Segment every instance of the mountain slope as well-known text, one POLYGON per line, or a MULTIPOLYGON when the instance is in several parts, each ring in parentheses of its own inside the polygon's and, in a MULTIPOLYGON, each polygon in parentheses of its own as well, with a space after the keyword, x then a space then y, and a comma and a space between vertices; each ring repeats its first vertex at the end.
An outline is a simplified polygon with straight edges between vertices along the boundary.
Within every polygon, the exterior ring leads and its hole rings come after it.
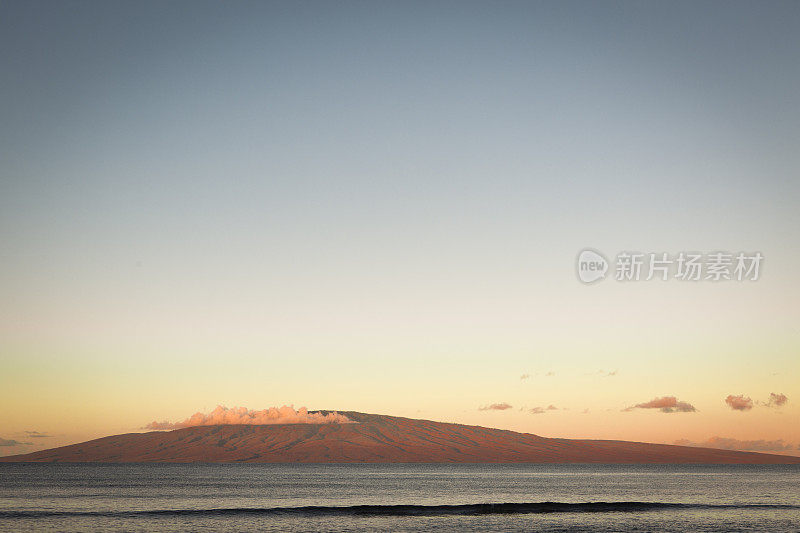
POLYGON ((800 457, 667 445, 617 441, 557 439, 497 429, 353 412, 343 412, 354 424, 220 425, 191 427, 165 432, 133 433, 107 437, 73 445, 3 458, 0 461, 73 462, 341 462, 351 463, 411 462, 508 463, 519 462, 554 463, 800 463, 800 457))

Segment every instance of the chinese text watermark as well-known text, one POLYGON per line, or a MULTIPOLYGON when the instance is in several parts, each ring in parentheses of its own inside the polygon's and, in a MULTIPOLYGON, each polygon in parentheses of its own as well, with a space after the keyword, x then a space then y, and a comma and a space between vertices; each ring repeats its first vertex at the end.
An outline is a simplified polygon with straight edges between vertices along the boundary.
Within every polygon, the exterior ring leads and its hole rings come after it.
POLYGON ((613 268, 603 255, 595 250, 586 248, 579 253, 576 266, 579 280, 587 284, 606 278, 610 270, 615 281, 645 281, 656 280, 667 281, 673 279, 681 281, 755 281, 759 279, 763 256, 760 252, 724 252, 720 251, 708 253, 680 252, 672 254, 664 252, 621 252, 616 255, 613 268))

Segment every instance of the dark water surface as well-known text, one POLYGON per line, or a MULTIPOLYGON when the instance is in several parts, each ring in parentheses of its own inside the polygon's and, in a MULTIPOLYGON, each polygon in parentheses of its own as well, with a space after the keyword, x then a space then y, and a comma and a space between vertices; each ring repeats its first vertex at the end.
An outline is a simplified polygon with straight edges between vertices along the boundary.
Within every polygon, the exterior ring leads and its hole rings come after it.
POLYGON ((800 465, 428 465, 123 464, 0 464, 0 530, 237 531, 334 531, 487 531, 742 531, 775 532, 800 531, 800 465))

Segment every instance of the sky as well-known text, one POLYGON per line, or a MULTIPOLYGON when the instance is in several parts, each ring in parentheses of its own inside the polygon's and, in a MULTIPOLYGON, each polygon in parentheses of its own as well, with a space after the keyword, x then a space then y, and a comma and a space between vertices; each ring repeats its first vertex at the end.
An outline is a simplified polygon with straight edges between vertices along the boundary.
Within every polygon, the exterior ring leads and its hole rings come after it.
POLYGON ((800 209, 800 5, 796 2, 53 2, 0 0, 0 456, 139 430, 156 419, 176 422, 220 406, 260 409, 281 406, 360 411, 496 427, 548 436, 716 444, 800 454, 800 209), (760 252, 764 258, 758 281, 601 281, 587 286, 576 277, 576 256, 589 247, 613 261, 619 252, 760 252))

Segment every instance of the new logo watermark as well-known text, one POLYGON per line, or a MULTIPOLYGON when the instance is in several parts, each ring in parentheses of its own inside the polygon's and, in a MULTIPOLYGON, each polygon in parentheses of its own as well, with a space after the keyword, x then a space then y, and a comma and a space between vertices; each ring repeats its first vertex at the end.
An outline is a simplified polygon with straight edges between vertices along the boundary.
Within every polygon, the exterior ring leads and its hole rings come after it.
POLYGON ((584 283, 592 283, 604 279, 609 267, 608 261, 597 251, 590 249, 584 249, 579 253, 577 261, 577 273, 580 280, 584 283))
MULTIPOLYGON (((616 255, 613 267, 613 273, 615 281, 649 281, 655 279, 663 281, 674 279, 681 281, 755 281, 759 279, 763 255, 759 252, 739 252, 733 253, 720 251, 707 253, 683 252, 672 254, 664 252, 654 252, 642 253, 624 251, 616 255)), ((600 252, 586 247, 578 255, 576 266, 578 279, 582 282, 588 284, 604 279, 611 266, 606 258, 600 252)))

